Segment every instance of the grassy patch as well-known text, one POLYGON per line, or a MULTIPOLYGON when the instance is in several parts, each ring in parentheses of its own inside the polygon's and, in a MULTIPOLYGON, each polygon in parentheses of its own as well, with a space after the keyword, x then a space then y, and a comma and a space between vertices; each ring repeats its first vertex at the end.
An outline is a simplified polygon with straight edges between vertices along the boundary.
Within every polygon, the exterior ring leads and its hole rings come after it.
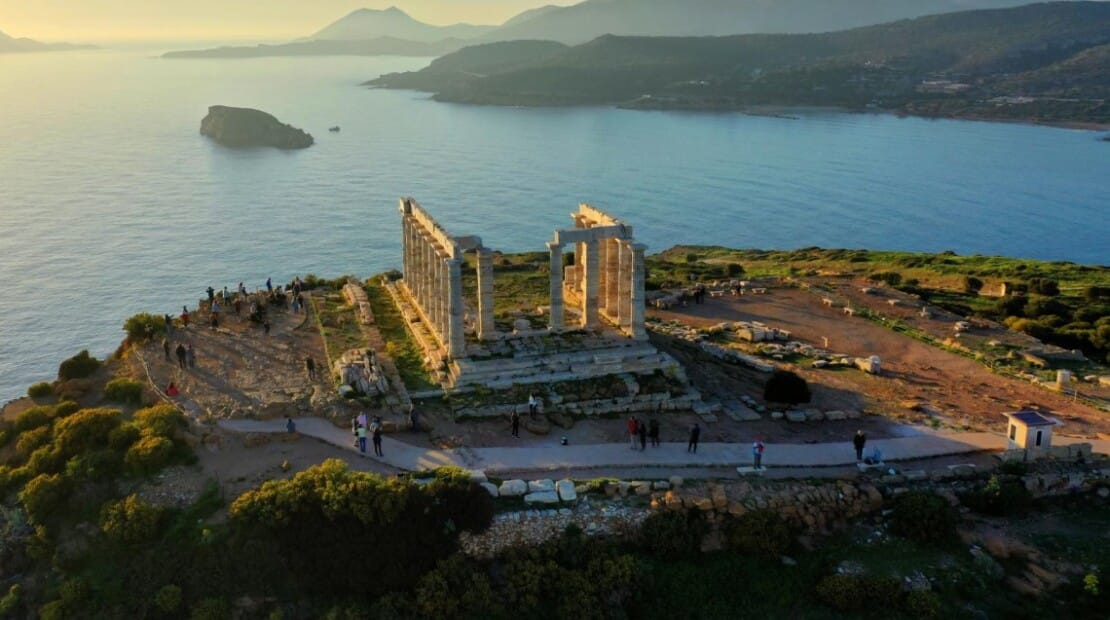
POLYGON ((424 366, 422 351, 409 332, 402 316, 378 278, 370 278, 364 287, 366 291, 376 325, 386 345, 386 351, 393 360, 406 387, 410 391, 430 390, 439 387, 432 380, 424 366))
POLYGON ((322 297, 310 296, 317 325, 323 339, 327 358, 327 368, 332 368, 334 363, 345 351, 355 348, 364 348, 368 346, 364 338, 353 309, 344 299, 342 293, 331 292, 322 297))

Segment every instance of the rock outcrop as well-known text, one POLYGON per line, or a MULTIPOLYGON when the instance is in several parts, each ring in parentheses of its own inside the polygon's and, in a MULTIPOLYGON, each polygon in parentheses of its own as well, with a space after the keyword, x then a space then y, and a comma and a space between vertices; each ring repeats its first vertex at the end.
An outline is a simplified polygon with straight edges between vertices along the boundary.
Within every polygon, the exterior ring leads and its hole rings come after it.
POLYGON ((255 109, 218 106, 210 106, 207 116, 201 122, 200 133, 228 147, 273 147, 281 149, 300 149, 310 147, 314 142, 313 137, 304 131, 283 123, 270 114, 255 109))

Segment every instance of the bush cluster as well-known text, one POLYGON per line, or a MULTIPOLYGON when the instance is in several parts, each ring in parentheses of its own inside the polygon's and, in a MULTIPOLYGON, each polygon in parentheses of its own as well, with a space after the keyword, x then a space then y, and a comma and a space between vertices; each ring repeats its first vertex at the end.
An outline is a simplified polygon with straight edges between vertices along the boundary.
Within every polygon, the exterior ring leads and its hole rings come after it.
POLYGON ((895 535, 918 542, 930 544, 944 544, 954 541, 957 535, 958 514, 946 499, 938 495, 923 491, 911 491, 895 497, 891 505, 893 512, 890 519, 890 531, 895 535))
POLYGON ((138 405, 141 402, 143 393, 143 385, 141 382, 127 378, 116 378, 108 382, 105 387, 105 396, 113 402, 138 405))
POLYGON ((1019 479, 996 476, 991 477, 987 484, 983 488, 967 493, 961 498, 964 504, 973 510, 980 513, 999 516, 1007 516, 1023 514, 1028 511, 1032 504, 1032 496, 1019 479))
POLYGON ((74 356, 62 362, 59 367, 58 378, 64 381, 74 379, 83 379, 93 374, 100 367, 101 363, 99 360, 89 354, 88 350, 83 350, 74 356))
POLYGON ((139 313, 127 319, 124 324, 123 329, 126 333, 128 342, 136 344, 142 343, 166 334, 166 327, 165 318, 148 313, 139 313))
POLYGON ((794 533, 788 522, 773 510, 764 509, 748 512, 731 521, 725 528, 726 538, 730 549, 746 555, 776 560, 790 551, 794 543, 794 533))
POLYGON ((816 594, 823 603, 839 611, 846 612, 867 612, 877 610, 891 611, 900 608, 903 602, 902 583, 897 578, 838 574, 832 574, 823 579, 816 585, 816 594))
POLYGON ((30 386, 27 391, 28 396, 32 398, 45 398, 53 395, 53 386, 47 382, 39 382, 30 386))

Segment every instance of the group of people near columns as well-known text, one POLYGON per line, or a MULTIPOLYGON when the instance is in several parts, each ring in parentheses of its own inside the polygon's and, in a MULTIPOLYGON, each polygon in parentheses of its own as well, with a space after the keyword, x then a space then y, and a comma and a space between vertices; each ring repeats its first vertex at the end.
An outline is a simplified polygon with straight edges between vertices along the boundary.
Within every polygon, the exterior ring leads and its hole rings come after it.
POLYGON ((652 419, 646 423, 642 420, 634 416, 630 416, 627 422, 627 427, 630 439, 630 448, 635 450, 638 444, 641 451, 646 449, 648 438, 654 448, 660 446, 659 437, 659 424, 657 419, 652 419))
POLYGON ((352 425, 352 433, 355 445, 363 455, 366 453, 367 435, 369 433, 371 437, 375 456, 379 457, 383 457, 382 446, 382 432, 383 426, 381 417, 377 416, 367 425, 368 417, 364 411, 351 421, 352 425))

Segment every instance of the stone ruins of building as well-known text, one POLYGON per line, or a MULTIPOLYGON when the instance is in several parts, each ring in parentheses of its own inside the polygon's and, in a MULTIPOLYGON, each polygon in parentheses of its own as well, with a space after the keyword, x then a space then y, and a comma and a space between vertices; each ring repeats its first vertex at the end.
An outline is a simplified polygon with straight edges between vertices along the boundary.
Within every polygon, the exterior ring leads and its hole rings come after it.
POLYGON ((519 328, 510 332, 497 330, 494 320, 494 293, 493 254, 477 236, 453 236, 411 197, 400 200, 403 247, 403 279, 389 289, 442 385, 449 387, 483 385, 497 389, 515 384, 575 380, 621 373, 646 374, 665 369, 685 383, 685 376, 677 362, 647 342, 644 308, 645 247, 635 242, 631 226, 585 203, 572 215, 575 227, 557 230, 548 246, 550 263, 550 300, 546 329, 519 328), (463 294, 463 270, 467 265, 464 255, 469 252, 476 254, 477 295, 470 309, 463 294), (563 268, 563 251, 574 252, 574 264, 563 268), (573 332, 573 343, 563 332, 573 332))

